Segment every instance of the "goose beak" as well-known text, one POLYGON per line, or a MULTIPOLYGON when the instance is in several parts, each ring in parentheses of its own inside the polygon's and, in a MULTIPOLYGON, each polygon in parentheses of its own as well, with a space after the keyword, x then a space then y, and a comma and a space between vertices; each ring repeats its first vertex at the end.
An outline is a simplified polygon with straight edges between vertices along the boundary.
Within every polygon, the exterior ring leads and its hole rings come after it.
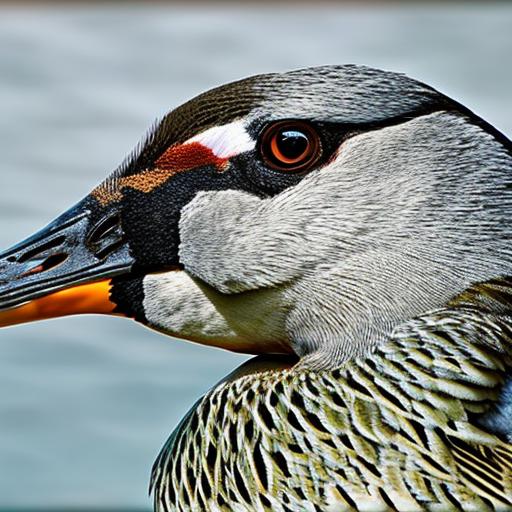
POLYGON ((131 269, 134 261, 130 255, 116 211, 98 212, 87 207, 87 201, 82 201, 39 232, 0 255, 0 328, 25 322, 68 315, 89 313, 114 314, 115 305, 109 300, 110 279, 115 276, 128 273, 131 269))

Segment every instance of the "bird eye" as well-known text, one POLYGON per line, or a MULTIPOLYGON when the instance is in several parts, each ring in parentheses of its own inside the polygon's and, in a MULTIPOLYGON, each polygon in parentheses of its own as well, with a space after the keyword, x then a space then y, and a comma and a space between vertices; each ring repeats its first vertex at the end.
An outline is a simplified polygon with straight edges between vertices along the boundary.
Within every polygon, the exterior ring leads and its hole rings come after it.
POLYGON ((261 151, 264 161, 273 169, 285 172, 300 172, 310 169, 317 161, 321 155, 321 145, 319 136, 313 127, 307 123, 299 121, 285 121, 273 124, 266 128, 263 133, 261 140, 261 151))

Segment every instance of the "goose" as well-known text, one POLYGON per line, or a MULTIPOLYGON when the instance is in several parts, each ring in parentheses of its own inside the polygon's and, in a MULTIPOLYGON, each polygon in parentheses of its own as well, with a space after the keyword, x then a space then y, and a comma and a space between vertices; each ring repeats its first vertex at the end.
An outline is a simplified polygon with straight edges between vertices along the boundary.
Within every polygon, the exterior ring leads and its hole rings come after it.
POLYGON ((169 336, 255 356, 202 396, 169 437, 153 466, 151 485, 155 511, 381 511, 512 510, 512 226, 512 144, 506 136, 458 102, 406 75, 353 65, 333 65, 255 76, 208 91, 165 115, 120 167, 82 200, 43 229, 0 255, 0 327, 71 314, 95 313, 125 316, 169 336))

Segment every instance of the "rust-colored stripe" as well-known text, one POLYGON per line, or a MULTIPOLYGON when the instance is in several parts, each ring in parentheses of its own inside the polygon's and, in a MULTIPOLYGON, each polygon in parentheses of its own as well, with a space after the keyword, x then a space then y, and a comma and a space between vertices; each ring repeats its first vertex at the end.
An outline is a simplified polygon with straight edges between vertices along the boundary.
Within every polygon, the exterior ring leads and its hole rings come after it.
POLYGON ((147 194, 176 174, 207 165, 214 165, 220 172, 226 167, 227 159, 216 156, 211 149, 197 142, 192 142, 170 147, 155 161, 155 168, 147 170, 128 176, 118 177, 114 183, 107 181, 102 183, 92 191, 92 195, 104 206, 122 199, 122 189, 129 187, 147 194))

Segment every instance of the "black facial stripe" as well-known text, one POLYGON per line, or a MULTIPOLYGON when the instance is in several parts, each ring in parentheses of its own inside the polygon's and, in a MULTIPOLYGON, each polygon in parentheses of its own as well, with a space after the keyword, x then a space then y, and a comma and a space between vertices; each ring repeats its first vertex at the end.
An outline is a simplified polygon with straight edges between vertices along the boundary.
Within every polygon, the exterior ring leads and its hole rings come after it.
POLYGON ((113 312, 123 314, 140 322, 144 323, 147 321, 143 306, 144 297, 143 282, 143 277, 137 277, 129 276, 125 277, 121 276, 112 279, 112 284, 110 296, 110 300, 117 305, 113 312))
POLYGON ((134 270, 148 272, 161 270, 178 266, 179 229, 180 211, 201 191, 243 190, 261 195, 244 176, 238 165, 233 162, 225 172, 220 172, 215 166, 205 166, 174 175, 166 182, 148 193, 141 192, 130 188, 125 189, 122 202, 121 219, 122 225, 130 244, 130 249, 137 262, 134 270))

